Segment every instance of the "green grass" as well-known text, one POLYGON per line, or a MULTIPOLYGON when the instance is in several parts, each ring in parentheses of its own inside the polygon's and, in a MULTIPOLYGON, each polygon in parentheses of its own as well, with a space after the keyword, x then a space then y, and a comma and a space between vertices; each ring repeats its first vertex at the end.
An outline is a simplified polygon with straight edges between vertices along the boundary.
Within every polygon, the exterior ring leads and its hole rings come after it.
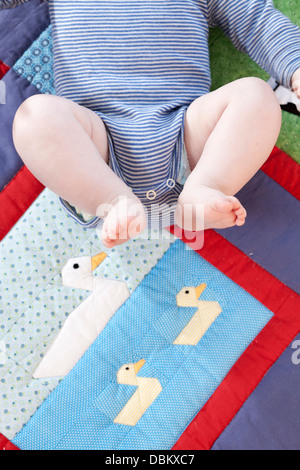
MULTIPOLYGON (((212 76, 212 90, 216 89, 225 84, 240 78, 250 76, 254 76, 259 77, 265 80, 269 80, 269 75, 250 59, 247 55, 236 50, 228 38, 226 38, 222 31, 218 29, 212 29, 210 32, 210 49, 212 76)), ((281 132, 277 142, 277 146, 291 156, 300 164, 300 124, 299 117, 283 111, 283 119, 281 132)), ((300 27, 300 15, 299 0, 274 0, 274 5, 300 27)))

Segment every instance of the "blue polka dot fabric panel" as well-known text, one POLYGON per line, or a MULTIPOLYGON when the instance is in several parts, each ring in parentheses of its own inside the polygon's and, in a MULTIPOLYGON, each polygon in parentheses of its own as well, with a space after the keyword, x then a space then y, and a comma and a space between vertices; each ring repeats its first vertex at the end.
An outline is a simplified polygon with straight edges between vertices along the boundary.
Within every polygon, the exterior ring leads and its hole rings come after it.
POLYGON ((219 385, 238 358, 271 318, 273 314, 237 285, 181 242, 177 240, 166 252, 115 315, 90 348, 64 380, 59 384, 12 442, 22 449, 151 449, 171 449, 184 430, 219 385), (197 308, 182 305, 180 299, 186 295, 193 297, 194 286, 201 285, 201 298, 203 302, 213 303, 218 302, 222 311, 196 345, 173 343, 186 323, 197 318, 197 308), (203 292, 203 282, 206 286, 203 292))
MULTIPOLYGON (((84 229, 65 213, 57 197, 46 189, 29 209, 1 243, 0 250, 0 414, 0 432, 10 439, 16 435, 62 378, 33 379, 32 375, 72 311, 90 295, 90 291, 63 286, 61 272, 68 259, 75 257, 93 256, 100 252, 105 252, 105 248, 101 243, 96 229, 84 229)), ((165 231, 161 238, 157 234, 151 240, 142 238, 131 241, 125 245, 110 250, 106 258, 94 272, 94 276, 125 282, 131 294, 144 277, 170 247, 175 238, 165 231)))

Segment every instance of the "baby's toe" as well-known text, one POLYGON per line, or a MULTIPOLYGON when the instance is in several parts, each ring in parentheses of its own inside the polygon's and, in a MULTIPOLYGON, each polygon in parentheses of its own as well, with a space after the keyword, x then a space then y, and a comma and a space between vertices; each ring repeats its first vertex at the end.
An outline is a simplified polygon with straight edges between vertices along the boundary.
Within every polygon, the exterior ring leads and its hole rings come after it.
POLYGON ((240 218, 242 219, 237 218, 236 221, 236 226, 243 226, 245 224, 246 220, 245 218, 240 218))
POLYGON ((243 218, 245 219, 247 215, 247 213, 244 207, 242 205, 240 208, 234 211, 237 217, 239 218, 243 218))
POLYGON ((235 212, 239 210, 239 209, 243 207, 240 201, 234 196, 228 196, 227 195, 226 200, 232 204, 232 210, 235 212))
POLYGON ((103 233, 103 231, 102 230, 101 239, 101 240, 105 247, 110 248, 112 248, 114 245, 114 240, 110 239, 110 238, 107 233, 103 233))
POLYGON ((242 205, 236 212, 235 210, 236 220, 236 225, 239 226, 243 226, 245 223, 247 215, 247 213, 244 207, 242 205))

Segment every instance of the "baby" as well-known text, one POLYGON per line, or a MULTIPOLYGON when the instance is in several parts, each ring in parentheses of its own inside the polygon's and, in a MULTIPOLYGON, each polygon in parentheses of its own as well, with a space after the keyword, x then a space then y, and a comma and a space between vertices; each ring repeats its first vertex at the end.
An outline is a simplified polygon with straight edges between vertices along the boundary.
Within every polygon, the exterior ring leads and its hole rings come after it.
MULTIPOLYGON (((74 217, 81 218, 79 210, 103 219, 102 242, 110 248, 136 236, 146 228, 148 218, 164 212, 174 212, 174 220, 182 228, 188 230, 242 226, 246 218, 246 210, 235 196, 265 162, 277 140, 281 124, 281 111, 275 96, 268 84, 257 78, 242 78, 211 93, 208 40, 209 27, 220 26, 238 49, 246 53, 281 84, 292 88, 300 98, 300 29, 273 7, 272 0, 48 0, 53 36, 54 70, 57 96, 35 95, 21 104, 14 119, 13 136, 16 149, 27 166, 39 180, 57 194, 74 217)), ((7 8, 22 3, 26 0, 0 0, 0 8, 7 8)))

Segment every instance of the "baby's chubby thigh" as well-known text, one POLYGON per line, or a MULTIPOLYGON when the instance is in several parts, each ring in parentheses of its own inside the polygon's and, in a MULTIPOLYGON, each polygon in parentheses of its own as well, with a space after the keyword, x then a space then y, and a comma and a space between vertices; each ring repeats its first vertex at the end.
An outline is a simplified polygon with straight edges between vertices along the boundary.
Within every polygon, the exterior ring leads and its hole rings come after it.
POLYGON ((255 131, 264 128, 264 135, 269 132, 273 141, 273 135, 279 132, 281 121, 281 113, 279 104, 271 87, 264 81, 256 77, 246 77, 227 84, 194 100, 187 109, 185 120, 185 143, 191 168, 193 170, 203 155, 203 151, 211 150, 216 142, 221 146, 228 143, 230 136, 234 133, 234 142, 238 148, 240 141, 244 141, 245 134, 249 135, 249 129, 255 131), (218 136, 218 141, 212 139, 211 136, 218 136))
POLYGON ((40 182, 61 198, 73 206, 79 208, 84 212, 94 215, 99 204, 108 201, 122 190, 124 185, 108 166, 108 142, 106 129, 102 120, 92 111, 71 101, 61 97, 45 95, 37 95, 28 99, 21 105, 16 114, 13 125, 13 139, 17 151, 27 167, 40 182))

